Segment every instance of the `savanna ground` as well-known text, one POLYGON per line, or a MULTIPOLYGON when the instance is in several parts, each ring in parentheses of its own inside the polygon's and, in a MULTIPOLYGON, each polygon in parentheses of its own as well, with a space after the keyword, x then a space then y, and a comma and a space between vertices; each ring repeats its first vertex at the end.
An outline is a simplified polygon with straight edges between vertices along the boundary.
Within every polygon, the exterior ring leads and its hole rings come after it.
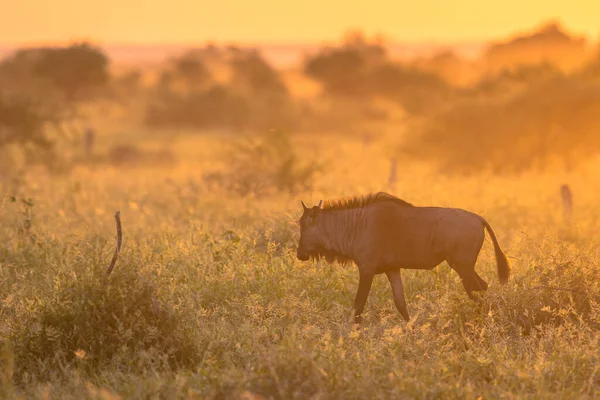
MULTIPOLYGON (((380 275, 374 281, 363 326, 355 327, 351 321, 352 305, 358 279, 356 267, 297 261, 295 253, 301 202, 386 189, 389 165, 384 138, 365 149, 360 139, 306 135, 294 140, 297 150, 329 160, 328 167, 318 175, 312 192, 252 198, 234 195, 208 186, 200 176, 218 162, 219 143, 228 140, 208 134, 194 137, 181 136, 170 146, 179 161, 175 166, 80 166, 67 175, 51 177, 41 170, 2 179, 0 211, 0 294, 0 337, 3 347, 0 391, 5 398, 501 398, 592 398, 600 396, 600 257, 597 233, 600 227, 598 162, 591 161, 567 177, 552 173, 534 173, 508 178, 482 176, 463 178, 441 176, 423 164, 400 165, 395 194, 415 204, 463 207, 481 214, 491 223, 512 263, 513 273, 507 286, 499 286, 491 243, 486 239, 476 270, 491 284, 480 305, 468 299, 456 274, 444 263, 432 271, 403 271, 411 322, 405 324, 394 307, 388 282, 380 275), (115 227, 113 213, 120 209, 125 241, 114 273, 105 280, 105 271, 114 248, 115 227), (564 224, 558 187, 567 178, 576 199, 572 224, 564 224)), ((148 140, 148 145, 160 145, 160 137, 148 140)), ((111 139, 109 134, 99 137, 100 144, 111 139)))
MULTIPOLYGON (((208 47, 165 63, 147 83, 145 69, 118 76, 109 70, 109 59, 89 46, 26 50, 0 61, 0 396, 4 398, 79 399, 153 398, 252 399, 488 398, 583 399, 600 397, 600 213, 599 194, 600 51, 584 55, 591 59, 569 71, 525 59, 497 73, 486 69, 507 50, 500 44, 474 64, 445 53, 418 66, 390 59, 382 46, 358 39, 332 49, 325 49, 294 71, 275 71, 257 53, 208 47), (405 324, 394 306, 386 277, 375 278, 362 326, 352 324, 352 306, 358 283, 357 267, 296 260, 300 203, 385 190, 416 205, 456 206, 481 214, 491 224, 513 268, 507 285, 499 285, 492 244, 486 240, 475 270, 491 285, 479 303, 469 300, 457 276, 445 263, 430 271, 403 271, 411 322, 405 324), (124 242, 115 270, 108 278, 105 273, 115 247, 115 211, 120 210, 124 242), (572 219, 565 219, 559 191, 568 182, 575 198, 572 219), (79 141, 87 124, 99 133, 88 155, 79 141), (396 181, 388 185, 391 161, 397 161, 396 181)), ((550 37, 579 51, 581 47, 553 25, 534 35, 523 52, 518 38, 511 46, 528 56, 550 37)), ((566 60, 561 49, 554 59, 566 60)))

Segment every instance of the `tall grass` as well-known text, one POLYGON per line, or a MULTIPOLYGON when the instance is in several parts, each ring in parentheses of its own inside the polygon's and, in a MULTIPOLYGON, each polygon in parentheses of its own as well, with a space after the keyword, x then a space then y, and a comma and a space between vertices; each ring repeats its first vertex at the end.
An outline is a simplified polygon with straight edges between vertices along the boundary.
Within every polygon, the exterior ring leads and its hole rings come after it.
POLYGON ((386 183, 387 161, 374 156, 389 145, 381 142, 366 150, 350 138, 328 144, 327 140, 297 142, 298 148, 323 152, 336 160, 316 181, 313 193, 285 194, 259 198, 240 197, 209 189, 200 178, 202 170, 217 160, 184 160, 179 167, 93 170, 75 169, 71 175, 52 178, 32 170, 17 181, 0 180, 0 332, 2 397, 12 398, 250 398, 452 398, 592 398, 600 396, 600 257, 596 232, 600 226, 597 181, 592 179, 600 166, 592 163, 568 179, 575 195, 575 211, 571 226, 561 220, 558 176, 533 173, 516 178, 488 177, 453 178, 432 174, 427 167, 404 165, 398 180, 398 196, 419 205, 461 206, 484 216, 494 228, 513 265, 513 275, 506 287, 498 284, 492 246, 486 243, 475 268, 490 285, 480 304, 469 300, 454 272, 445 263, 431 271, 403 271, 411 323, 404 323, 394 307, 388 282, 380 276, 375 279, 363 325, 357 328, 351 323, 352 304, 358 280, 356 268, 295 260, 295 243, 301 198, 306 201, 378 190, 386 183), (124 233, 123 252, 109 280, 104 274, 114 246, 113 211, 120 209, 124 233), (9 201, 14 194, 17 200, 31 198, 29 230, 24 230, 24 203, 9 201))

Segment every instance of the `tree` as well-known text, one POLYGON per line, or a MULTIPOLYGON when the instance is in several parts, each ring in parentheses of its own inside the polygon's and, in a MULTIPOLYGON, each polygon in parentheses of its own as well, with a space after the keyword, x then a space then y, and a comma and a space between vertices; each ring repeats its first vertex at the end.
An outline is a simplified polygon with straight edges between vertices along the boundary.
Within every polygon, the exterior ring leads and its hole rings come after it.
POLYGON ((325 48, 307 60, 304 67, 305 73, 321 83, 325 92, 329 95, 335 97, 344 97, 363 101, 366 96, 373 98, 378 97, 400 103, 404 109, 411 113, 418 113, 431 108, 436 108, 438 104, 452 94, 449 86, 439 77, 431 73, 406 66, 388 59, 385 48, 380 40, 367 41, 362 34, 352 34, 347 37, 341 46, 329 48, 325 48))
POLYGON ((600 143, 598 136, 600 125, 597 117, 600 113, 600 80, 590 79, 585 73, 566 76, 550 74, 546 80, 533 82, 509 96, 474 96, 428 119, 422 129, 406 137, 402 147, 403 151, 421 160, 428 160, 436 164, 440 171, 467 174, 489 169, 497 173, 516 173, 533 168, 544 169, 554 165, 562 165, 568 169, 600 152, 600 143))
POLYGON ((48 149, 52 146, 52 143, 45 135, 44 129, 51 119, 44 115, 39 108, 30 99, 20 96, 10 96, 0 92, 0 148, 9 144, 32 145, 39 148, 48 149))
POLYGON ((64 120, 57 108, 35 101, 25 95, 10 95, 0 90, 0 161, 2 161, 2 167, 11 168, 14 160, 11 155, 21 154, 23 156, 18 158, 28 163, 41 163, 51 167, 60 167, 56 154, 56 140, 61 136, 53 137, 53 133, 61 132, 64 120))
POLYGON ((233 130, 278 128, 289 129, 293 123, 293 103, 287 87, 276 70, 264 60, 257 51, 234 48, 222 48, 208 47, 191 51, 172 61, 170 66, 164 70, 156 88, 156 97, 147 110, 145 122, 152 126, 182 126, 194 128, 228 128, 233 130))
POLYGON ((292 100, 289 91, 278 72, 262 58, 257 51, 236 51, 231 60, 232 78, 230 82, 231 89, 245 99, 249 111, 250 125, 260 129, 290 129, 293 122, 292 100))
POLYGON ((380 41, 369 42, 361 33, 349 33, 345 38, 341 46, 325 48, 307 60, 304 67, 305 73, 323 84, 326 92, 332 95, 347 96, 360 96, 366 94, 365 82, 368 78, 369 69, 374 66, 380 65, 386 61, 386 53, 385 49, 380 41))
POLYGON ((0 63, 0 81, 4 87, 21 92, 25 90, 36 97, 51 94, 55 92, 59 94, 67 101, 71 103, 87 99, 98 89, 103 87, 109 81, 109 59, 101 50, 86 43, 62 47, 51 47, 24 49, 19 50, 12 56, 0 63))

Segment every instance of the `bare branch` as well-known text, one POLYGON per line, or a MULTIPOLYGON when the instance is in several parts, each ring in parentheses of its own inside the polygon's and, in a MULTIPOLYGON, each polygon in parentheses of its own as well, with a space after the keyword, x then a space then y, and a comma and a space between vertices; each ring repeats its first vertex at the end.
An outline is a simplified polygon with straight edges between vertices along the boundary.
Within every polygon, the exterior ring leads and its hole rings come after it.
POLYGON ((120 218, 120 211, 115 212, 115 217, 117 229, 117 233, 116 248, 109 266, 106 272, 107 276, 110 275, 116 263, 118 256, 120 252, 122 241, 122 230, 120 218))

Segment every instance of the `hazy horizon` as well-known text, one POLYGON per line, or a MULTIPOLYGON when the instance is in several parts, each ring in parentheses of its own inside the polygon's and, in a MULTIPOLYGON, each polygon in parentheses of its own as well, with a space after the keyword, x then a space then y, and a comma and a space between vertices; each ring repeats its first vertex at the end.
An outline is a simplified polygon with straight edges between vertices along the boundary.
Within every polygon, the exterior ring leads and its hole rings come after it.
POLYGON ((328 1, 306 0, 300 3, 283 3, 272 0, 266 0, 250 3, 238 0, 226 0, 219 2, 194 2, 186 0, 167 4, 156 0, 131 0, 127 2, 109 0, 95 5, 67 0, 57 0, 51 3, 39 0, 25 0, 21 2, 6 3, 3 8, 3 22, 0 26, 0 42, 16 46, 35 43, 59 43, 77 40, 87 40, 100 43, 180 43, 191 44, 205 41, 250 43, 279 42, 308 42, 338 40, 339 33, 354 29, 361 29, 370 35, 379 33, 395 42, 468 42, 492 40, 510 33, 529 29, 542 21, 558 19, 573 32, 596 39, 600 33, 600 25, 594 17, 600 13, 600 4, 584 0, 566 2, 557 0, 525 2, 510 0, 483 3, 473 0, 458 0, 450 4, 437 0, 424 0, 418 3, 396 2, 381 0, 348 3, 337 0, 328 1))
MULTIPOLYGON (((120 63, 138 62, 151 64, 161 62, 167 57, 175 56, 191 48, 202 47, 210 43, 217 45, 234 45, 245 48, 258 48, 264 56, 275 65, 286 66, 297 63, 302 56, 313 51, 320 49, 323 45, 334 44, 340 40, 333 41, 306 41, 302 42, 268 41, 252 43, 248 42, 217 42, 207 41, 195 43, 176 42, 172 43, 103 43, 91 42, 104 50, 113 62, 120 63)), ((429 55, 443 49, 450 49, 463 56, 468 57, 475 56, 486 45, 487 41, 473 42, 458 42, 454 43, 438 41, 423 42, 413 41, 390 41, 386 43, 392 57, 408 58, 429 55)), ((77 41, 47 44, 31 44, 13 45, 0 43, 0 60, 19 48, 29 47, 63 45, 77 41)))
POLYGON ((598 38, 587 35, 577 31, 560 19, 541 20, 525 29, 510 29, 503 34, 485 39, 475 40, 446 40, 442 39, 434 40, 408 40, 394 39, 384 35, 372 34, 358 28, 339 32, 338 38, 332 39, 315 39, 293 40, 274 39, 258 41, 246 40, 217 40, 179 41, 165 42, 157 41, 153 42, 147 41, 132 42, 122 41, 109 41, 105 42, 86 39, 76 40, 67 40, 60 42, 0 43, 0 60, 19 48, 45 46, 58 46, 81 41, 87 41, 101 47, 116 64, 126 64, 132 62, 150 64, 162 62, 166 58, 178 55, 191 48, 204 46, 210 44, 221 46, 235 45, 244 48, 258 48, 268 60, 277 66, 289 66, 298 62, 303 56, 319 49, 326 45, 334 45, 340 42, 345 34, 352 31, 362 32, 368 37, 378 36, 383 38, 391 56, 398 58, 411 58, 431 55, 442 50, 450 50, 463 57, 469 58, 478 56, 487 45, 508 40, 517 36, 529 34, 538 30, 543 26, 549 23, 556 22, 570 35, 584 37, 591 46, 598 44, 598 38))

